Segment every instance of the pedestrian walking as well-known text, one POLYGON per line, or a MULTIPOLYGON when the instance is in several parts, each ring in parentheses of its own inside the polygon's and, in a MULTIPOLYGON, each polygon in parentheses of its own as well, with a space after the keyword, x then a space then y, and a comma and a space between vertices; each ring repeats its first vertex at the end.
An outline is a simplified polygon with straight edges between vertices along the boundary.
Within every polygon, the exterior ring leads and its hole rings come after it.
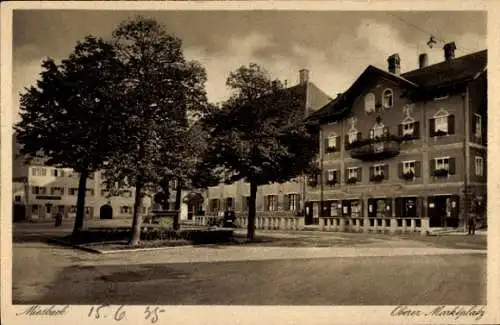
POLYGON ((57 227, 61 226, 63 217, 61 213, 57 213, 55 217, 55 227, 57 227))
POLYGON ((469 216, 469 227, 468 234, 470 235, 474 235, 475 233, 475 229, 476 225, 475 216, 473 215, 471 216, 469 216))

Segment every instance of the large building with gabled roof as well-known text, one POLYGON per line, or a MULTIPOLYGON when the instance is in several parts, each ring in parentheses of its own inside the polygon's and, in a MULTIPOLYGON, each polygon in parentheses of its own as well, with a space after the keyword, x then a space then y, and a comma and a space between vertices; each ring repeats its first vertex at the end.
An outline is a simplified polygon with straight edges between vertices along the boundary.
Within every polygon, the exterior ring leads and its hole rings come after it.
POLYGON ((472 216, 480 223, 485 224, 487 189, 487 50, 455 58, 455 43, 449 43, 444 46, 444 61, 429 66, 427 54, 419 55, 419 69, 403 73, 400 70, 400 56, 396 54, 389 57, 387 71, 369 65, 347 90, 329 103, 308 117, 308 124, 318 132, 320 153, 318 158, 319 172, 310 176, 306 193, 305 224, 327 225, 336 229, 357 230, 411 229, 417 231, 424 225, 431 228, 455 228, 467 225, 472 216))

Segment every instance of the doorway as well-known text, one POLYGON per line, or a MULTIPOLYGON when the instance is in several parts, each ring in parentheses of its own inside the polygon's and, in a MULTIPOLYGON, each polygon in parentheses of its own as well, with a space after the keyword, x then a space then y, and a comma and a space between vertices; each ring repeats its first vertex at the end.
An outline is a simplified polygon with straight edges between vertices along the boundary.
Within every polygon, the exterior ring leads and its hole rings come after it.
POLYGON ((113 209, 111 205, 107 204, 106 204, 102 206, 101 205, 100 212, 100 219, 112 219, 113 213, 113 209))

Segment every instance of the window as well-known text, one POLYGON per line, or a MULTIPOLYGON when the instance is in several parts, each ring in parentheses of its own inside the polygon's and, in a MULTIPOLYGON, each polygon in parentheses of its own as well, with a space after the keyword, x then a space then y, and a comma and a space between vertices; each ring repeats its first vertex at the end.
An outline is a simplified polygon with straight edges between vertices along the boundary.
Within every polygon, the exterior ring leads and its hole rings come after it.
POLYGON ((38 206, 39 205, 33 205, 32 208, 32 214, 38 214, 39 211, 38 206))
POLYGON ((93 207, 85 207, 85 215, 92 215, 93 213, 93 207))
POLYGON ((21 202, 21 198, 23 198, 19 195, 16 195, 15 198, 15 202, 21 202))
POLYGON ((132 196, 132 192, 130 190, 126 190, 122 192, 122 196, 126 198, 130 198, 132 196))
POLYGON ((383 176, 384 174, 384 165, 375 165, 373 171, 373 175, 376 176, 383 176))
POLYGON ((268 195, 267 198, 267 203, 266 210, 269 211, 276 211, 277 209, 277 196, 275 195, 268 195))
POLYGON ((441 132, 448 133, 448 121, 447 116, 441 116, 443 117, 439 117, 435 118, 435 132, 441 132))
POLYGON ((326 140, 326 146, 325 151, 328 152, 333 152, 337 150, 338 135, 329 135, 326 140))
POLYGON ((90 196, 94 196, 94 189, 88 189, 87 187, 86 191, 86 195, 90 196))
POLYGON ((338 183, 337 170, 331 169, 329 170, 327 170, 327 183, 330 184, 334 184, 338 183))
POLYGON ((228 210, 233 210, 233 198, 231 197, 229 197, 225 199, 225 209, 228 210))
POLYGON ((484 169, 483 158, 478 156, 476 156, 475 159, 475 172, 476 176, 483 176, 484 174, 484 169))
POLYGON ((402 124, 403 132, 403 136, 406 135, 413 135, 414 133, 414 122, 407 122, 402 124))
POLYGON ((69 188, 69 195, 73 196, 77 195, 78 191, 78 188, 69 188))
POLYGON ((368 113, 370 113, 375 111, 375 95, 372 93, 367 93, 365 97, 365 111, 368 113))
POLYGON ((250 198, 249 196, 243 196, 242 199, 243 207, 243 211, 248 211, 250 198))
POLYGON ((45 168, 39 167, 36 167, 32 168, 32 176, 46 176, 46 172, 47 172, 45 168))
POLYGON ((297 210, 298 202, 298 194, 288 194, 288 210, 291 211, 295 211, 297 210))
POLYGON ((358 135, 358 134, 357 130, 351 130, 353 131, 349 131, 348 136, 348 140, 349 144, 351 144, 357 141, 358 135))
POLYGON ((330 203, 330 217, 337 217, 339 214, 339 203, 335 202, 331 202, 333 203, 330 203))
POLYGON ((375 138, 380 137, 382 137, 384 135, 384 131, 385 129, 383 124, 378 124, 374 126, 373 131, 373 135, 375 138))
POLYGON ((108 196, 109 192, 107 189, 101 189, 100 194, 100 195, 104 197, 108 196))
POLYGON ((62 187, 52 187, 51 190, 51 194, 54 195, 64 195, 64 188, 62 187))
POLYGON ((51 176, 53 176, 57 177, 59 173, 60 172, 56 169, 51 169, 51 176))
POLYGON ((358 172, 358 168, 356 167, 351 167, 349 168, 348 169, 348 176, 349 180, 351 178, 357 178, 358 172))
POLYGON ((76 206, 73 205, 69 207, 69 213, 76 213, 76 206))
POLYGON ((125 214, 131 214, 132 212, 132 211, 131 207, 127 206, 121 206, 120 209, 120 213, 125 214))
POLYGON ((52 205, 47 205, 45 206, 46 208, 46 212, 47 214, 51 214, 52 210, 52 205))
POLYGON ((435 160, 435 164, 436 170, 449 170, 449 158, 447 157, 445 158, 436 158, 435 160))
POLYGON ((474 114, 474 136, 477 138, 481 138, 482 136, 482 119, 481 115, 477 114, 474 114))
POLYGON ((46 193, 46 188, 44 187, 43 187, 36 186, 32 187, 32 194, 41 195, 45 195, 46 193))
POLYGON ((384 89, 382 101, 383 101, 383 107, 386 108, 391 108, 393 105, 393 93, 391 89, 386 89, 385 91, 384 89))
POLYGON ((403 164, 403 172, 404 174, 408 174, 411 173, 415 175, 415 161, 404 161, 403 164))

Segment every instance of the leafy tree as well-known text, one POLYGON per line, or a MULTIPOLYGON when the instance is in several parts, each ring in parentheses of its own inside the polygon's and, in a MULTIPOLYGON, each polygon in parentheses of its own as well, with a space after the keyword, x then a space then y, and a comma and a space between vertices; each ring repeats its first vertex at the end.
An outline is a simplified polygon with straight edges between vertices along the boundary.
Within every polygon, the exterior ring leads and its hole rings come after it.
POLYGON ((275 182, 282 183, 301 174, 309 167, 316 152, 317 140, 313 135, 309 134, 303 121, 304 115, 303 99, 298 87, 285 89, 279 80, 272 80, 268 73, 255 63, 248 66, 243 66, 231 73, 226 84, 235 91, 222 108, 206 118, 206 129, 210 136, 210 143, 204 160, 205 168, 210 169, 222 167, 226 170, 224 182, 232 182, 242 179, 250 183, 250 192, 247 237, 253 241, 255 231, 256 195, 258 186, 275 182))
POLYGON ((111 182, 127 179, 127 183, 135 188, 132 233, 129 245, 136 245, 140 238, 140 211, 142 200, 146 194, 154 191, 162 179, 171 172, 171 165, 165 164, 165 160, 176 161, 178 143, 188 127, 187 112, 201 110, 205 107, 206 97, 204 86, 206 79, 205 71, 199 63, 185 60, 182 53, 181 40, 167 33, 166 29, 154 20, 138 16, 122 23, 113 33, 113 39, 121 60, 125 67, 122 85, 122 108, 119 118, 123 123, 123 136, 120 140, 120 147, 112 158, 106 173, 111 182))
POLYGON ((72 53, 58 65, 53 59, 46 59, 42 64, 43 69, 36 86, 26 88, 20 99, 21 121, 15 125, 16 136, 21 146, 20 154, 29 161, 36 157, 44 157, 46 165, 71 168, 79 173, 79 179, 76 216, 73 233, 77 232, 83 227, 86 187, 86 182, 90 173, 100 169, 115 147, 114 135, 121 132, 120 126, 115 122, 114 115, 120 104, 120 99, 115 90, 116 77, 123 68, 111 44, 89 35, 83 42, 78 42, 72 53))

